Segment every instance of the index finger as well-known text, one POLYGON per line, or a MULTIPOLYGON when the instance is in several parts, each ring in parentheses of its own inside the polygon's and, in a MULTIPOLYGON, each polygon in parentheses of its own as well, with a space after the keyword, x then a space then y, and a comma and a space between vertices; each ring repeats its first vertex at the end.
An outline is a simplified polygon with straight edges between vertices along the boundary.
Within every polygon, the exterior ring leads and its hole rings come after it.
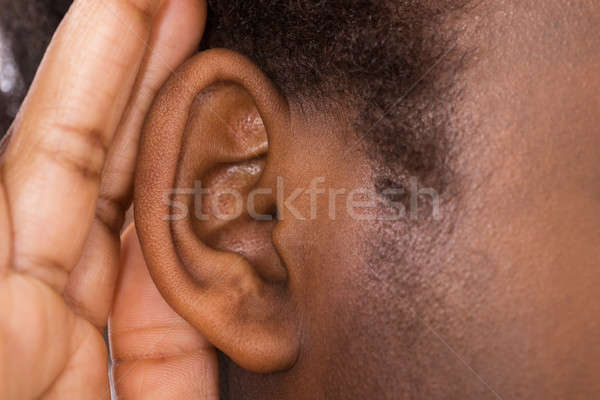
POLYGON ((13 226, 12 265, 18 270, 31 274, 62 290, 71 270, 79 258, 93 219, 100 178, 107 151, 131 93, 145 50, 152 24, 153 15, 159 4, 160 0, 76 0, 59 27, 49 47, 28 95, 13 127, 14 134, 8 147, 1 170, 13 226))

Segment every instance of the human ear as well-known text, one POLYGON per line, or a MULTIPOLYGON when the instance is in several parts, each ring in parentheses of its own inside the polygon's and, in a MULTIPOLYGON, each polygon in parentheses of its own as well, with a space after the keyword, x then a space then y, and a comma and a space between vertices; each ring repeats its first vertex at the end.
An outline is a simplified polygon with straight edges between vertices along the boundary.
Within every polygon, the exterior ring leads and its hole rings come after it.
POLYGON ((207 339, 243 368, 256 372, 271 372, 291 367, 299 354, 298 322, 288 287, 288 274, 272 242, 272 232, 278 222, 269 216, 276 210, 274 174, 269 172, 271 160, 278 157, 272 151, 273 143, 289 132, 289 106, 272 82, 250 61, 237 53, 221 49, 202 52, 181 67, 159 93, 146 122, 141 142, 135 185, 135 220, 147 265, 158 289, 172 308, 196 328, 207 339))

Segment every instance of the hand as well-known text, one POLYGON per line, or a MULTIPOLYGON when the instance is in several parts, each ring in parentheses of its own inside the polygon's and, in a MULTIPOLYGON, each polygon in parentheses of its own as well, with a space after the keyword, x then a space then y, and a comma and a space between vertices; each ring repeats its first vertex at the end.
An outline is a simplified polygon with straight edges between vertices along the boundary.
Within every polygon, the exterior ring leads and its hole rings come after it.
POLYGON ((206 342, 165 305, 147 275, 133 229, 127 231, 122 254, 120 234, 125 212, 130 204, 138 138, 143 120, 155 94, 172 70, 194 52, 202 35, 206 6, 199 0, 77 0, 56 33, 29 93, 12 128, 0 167, 0 399, 56 398, 61 399, 95 399, 110 398, 107 373, 107 354, 103 333, 112 309, 111 344, 115 367, 114 376, 118 392, 128 398, 189 398, 200 393, 216 393, 215 353, 206 342))

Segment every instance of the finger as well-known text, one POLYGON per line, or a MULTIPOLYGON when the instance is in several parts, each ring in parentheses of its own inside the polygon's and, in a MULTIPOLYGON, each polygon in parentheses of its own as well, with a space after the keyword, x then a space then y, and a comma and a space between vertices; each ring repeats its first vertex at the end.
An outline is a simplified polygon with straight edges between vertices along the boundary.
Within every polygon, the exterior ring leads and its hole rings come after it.
POLYGON ((133 180, 139 137, 144 119, 156 93, 176 67, 197 50, 202 35, 206 13, 205 1, 195 0, 168 0, 163 3, 157 13, 144 60, 124 116, 118 128, 107 158, 100 185, 100 192, 93 224, 80 261, 72 272, 65 293, 65 297, 76 311, 100 328, 104 328, 112 301, 113 291, 118 271, 120 239, 120 232, 124 215, 131 202, 133 180))
POLYGON ((218 399, 218 374, 215 350, 186 322, 173 311, 164 301, 155 287, 146 268, 134 228, 128 229, 123 238, 122 265, 114 306, 109 325, 109 334, 112 362, 112 377, 119 398, 134 399, 218 399))
POLYGON ((34 275, 60 290, 64 288, 70 271, 78 261, 92 222, 99 189, 99 179, 107 152, 132 90, 145 50, 145 46, 158 0, 79 0, 74 3, 52 41, 14 126, 14 131, 1 167, 13 225, 13 267, 19 271, 34 275))

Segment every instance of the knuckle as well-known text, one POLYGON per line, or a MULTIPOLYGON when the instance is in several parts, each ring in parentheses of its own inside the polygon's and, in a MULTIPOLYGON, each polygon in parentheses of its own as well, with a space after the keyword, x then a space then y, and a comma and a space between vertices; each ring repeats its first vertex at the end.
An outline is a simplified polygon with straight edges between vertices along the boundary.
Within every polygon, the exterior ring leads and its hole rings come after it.
POLYGON ((66 169, 71 171, 85 179, 99 180, 108 148, 108 144, 101 130, 98 129, 64 124, 53 124, 43 138, 37 145, 37 149, 40 154, 66 169))
POLYGON ((125 211, 127 207, 125 203, 107 196, 101 195, 98 199, 95 214, 97 221, 111 233, 116 236, 120 235, 121 228, 123 224, 125 211))
POLYGON ((106 324, 105 318, 102 316, 98 316, 98 313, 89 305, 83 300, 79 299, 70 292, 70 291, 68 285, 63 297, 65 301, 69 306, 73 312, 89 321, 92 325, 99 329, 103 329, 106 324))
POLYGON ((155 0, 114 0, 112 1, 118 9, 124 10, 122 11, 128 14, 127 15, 140 21, 143 26, 151 26, 152 21, 159 2, 155 0))
POLYGON ((20 254, 14 257, 12 268, 15 272, 32 277, 44 283, 58 292, 61 293, 67 285, 68 280, 69 268, 57 261, 49 257, 37 255, 25 254, 20 254))
MULTIPOLYGON (((82 18, 89 18, 90 14, 104 18, 109 18, 125 24, 130 33, 138 34, 143 33, 139 30, 146 31, 150 31, 155 12, 159 4, 159 0, 74 0, 73 3, 74 14, 82 18)), ((119 38, 115 35, 114 40, 119 38)))

